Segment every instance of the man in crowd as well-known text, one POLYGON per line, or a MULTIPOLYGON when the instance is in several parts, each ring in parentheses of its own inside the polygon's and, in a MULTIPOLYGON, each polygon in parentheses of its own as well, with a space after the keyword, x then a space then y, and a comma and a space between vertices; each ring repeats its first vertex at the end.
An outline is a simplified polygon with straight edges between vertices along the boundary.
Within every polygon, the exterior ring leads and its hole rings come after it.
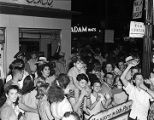
POLYGON ((134 60, 131 61, 133 62, 130 62, 124 72, 122 73, 121 78, 123 84, 125 88, 124 88, 126 92, 127 92, 129 96, 129 100, 132 100, 133 101, 131 111, 129 116, 129 120, 147 120, 148 111, 150 106, 149 99, 150 101, 153 97, 154 99, 154 92, 149 89, 144 85, 143 81, 143 77, 141 73, 135 73, 133 77, 135 82, 135 86, 127 81, 126 76, 129 70, 133 67, 137 65, 138 65, 138 61, 134 60))

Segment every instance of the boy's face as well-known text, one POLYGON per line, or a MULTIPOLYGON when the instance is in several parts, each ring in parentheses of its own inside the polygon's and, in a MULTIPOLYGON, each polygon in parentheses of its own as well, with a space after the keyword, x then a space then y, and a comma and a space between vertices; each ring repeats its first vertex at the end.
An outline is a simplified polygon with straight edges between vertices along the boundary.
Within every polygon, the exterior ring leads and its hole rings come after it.
POLYGON ((95 83, 94 83, 93 87, 93 91, 98 92, 99 92, 101 88, 101 84, 97 82, 95 83))
POLYGON ((138 85, 143 84, 143 76, 141 75, 136 75, 135 82, 136 86, 140 86, 138 85))
POLYGON ((87 81, 83 79, 80 81, 79 82, 80 87, 84 88, 85 87, 87 86, 87 81))
POLYGON ((74 66, 78 69, 81 70, 84 66, 84 65, 83 61, 77 61, 74 66))

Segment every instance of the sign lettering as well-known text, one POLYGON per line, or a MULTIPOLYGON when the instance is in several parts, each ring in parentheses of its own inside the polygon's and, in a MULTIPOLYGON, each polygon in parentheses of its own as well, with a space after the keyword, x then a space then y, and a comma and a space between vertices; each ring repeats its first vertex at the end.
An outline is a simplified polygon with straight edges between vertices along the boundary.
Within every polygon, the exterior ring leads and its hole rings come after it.
POLYGON ((54 0, 26 0, 29 4, 38 5, 48 6, 52 7, 53 1, 54 0))
POLYGON ((127 115, 131 107, 132 103, 132 101, 129 101, 121 105, 117 106, 105 111, 99 113, 91 117, 89 120, 109 120, 113 118, 118 117, 116 120, 123 120, 121 119, 125 117, 123 115, 121 116, 119 115, 124 114, 126 113, 125 118, 126 118, 129 116, 127 115))
POLYGON ((96 32, 98 30, 95 28, 88 28, 87 26, 83 27, 84 26, 79 27, 77 26, 73 26, 75 27, 71 27, 71 31, 74 33, 78 33, 87 32, 96 32))
POLYGON ((40 7, 44 7, 49 8, 53 7, 54 0, 0 0, 0 2, 12 3, 24 5, 36 6, 40 7))
POLYGON ((131 21, 130 26, 130 28, 129 37, 136 38, 142 38, 144 36, 145 32, 145 27, 144 23, 140 22, 131 21))
POLYGON ((133 4, 133 19, 135 19, 142 18, 142 14, 143 4, 143 0, 135 0, 133 4))

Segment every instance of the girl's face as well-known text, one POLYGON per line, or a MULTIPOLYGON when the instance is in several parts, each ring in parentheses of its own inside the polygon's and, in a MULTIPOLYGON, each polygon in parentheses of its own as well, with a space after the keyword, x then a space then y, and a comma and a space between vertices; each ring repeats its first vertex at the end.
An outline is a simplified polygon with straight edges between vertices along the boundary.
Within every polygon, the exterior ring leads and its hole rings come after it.
POLYGON ((97 82, 95 83, 94 83, 93 87, 93 91, 98 92, 99 92, 101 88, 101 84, 97 82))
POLYGON ((79 82, 80 87, 84 88, 85 87, 87 86, 87 81, 83 79, 80 81, 79 82))
POLYGON ((18 95, 18 91, 15 89, 10 89, 10 90, 6 96, 7 96, 7 100, 8 99, 12 102, 16 102, 18 95))
POLYGON ((112 72, 113 68, 111 64, 107 64, 106 67, 106 71, 108 72, 112 72))
POLYGON ((49 66, 45 66, 42 72, 42 74, 45 78, 49 77, 50 73, 50 69, 49 66))

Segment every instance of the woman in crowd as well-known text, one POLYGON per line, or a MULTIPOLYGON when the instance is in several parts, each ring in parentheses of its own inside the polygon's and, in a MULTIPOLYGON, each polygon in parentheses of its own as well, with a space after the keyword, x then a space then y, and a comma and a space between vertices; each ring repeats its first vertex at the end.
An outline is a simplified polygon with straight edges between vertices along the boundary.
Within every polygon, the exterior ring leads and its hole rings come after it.
POLYGON ((50 110, 50 104, 47 99, 47 92, 48 84, 42 83, 44 84, 41 84, 37 90, 37 94, 36 97, 38 100, 38 109, 41 120, 53 120, 53 117, 50 110))
POLYGON ((65 112, 70 112, 72 111, 72 107, 67 98, 65 95, 65 94, 69 94, 69 89, 67 89, 67 87, 70 81, 68 76, 65 74, 60 74, 59 76, 50 87, 48 91, 48 98, 51 104, 51 108, 52 114, 55 120, 59 120, 62 119, 63 116, 65 112))
POLYGON ((5 90, 5 93, 7 98, 6 101, 2 107, 0 112, 0 116, 1 120, 18 120, 18 113, 16 108, 17 108, 14 103, 14 101, 15 103, 18 97, 18 93, 19 89, 17 85, 12 85, 8 86, 5 90))
MULTIPOLYGON (((23 103, 28 106, 32 108, 37 109, 38 101, 36 98, 37 92, 36 88, 35 90, 33 79, 32 80, 31 76, 27 76, 24 80, 23 84, 24 84, 22 89, 21 92, 22 96, 21 99, 22 103, 23 103)), ((25 113, 25 120, 37 120, 41 119, 39 118, 39 114, 38 113, 26 112, 25 113)))
POLYGON ((37 74, 38 72, 38 78, 35 79, 35 87, 38 81, 42 81, 44 83, 49 83, 50 86, 55 79, 54 72, 55 71, 51 70, 50 65, 51 64, 45 63, 41 65, 40 65, 37 70, 38 70, 37 74))

